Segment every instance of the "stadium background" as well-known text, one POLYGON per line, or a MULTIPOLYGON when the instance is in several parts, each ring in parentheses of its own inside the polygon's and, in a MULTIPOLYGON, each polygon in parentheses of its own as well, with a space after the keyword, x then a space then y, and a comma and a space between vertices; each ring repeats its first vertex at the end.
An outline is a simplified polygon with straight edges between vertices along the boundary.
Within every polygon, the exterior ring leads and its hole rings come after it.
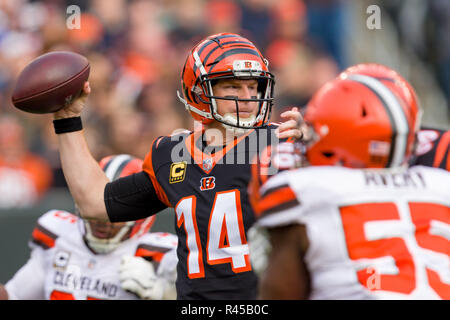
MULTIPOLYGON (((450 63, 450 1, 446 0, 308 0, 133 0, 36 1, 18 0, 0 0, 0 282, 5 283, 29 257, 27 242, 36 219, 49 209, 63 209, 73 211, 73 204, 61 171, 51 115, 30 115, 14 109, 10 101, 11 91, 18 73, 31 60, 43 53, 56 50, 71 50, 85 55, 91 63, 90 83, 93 90, 83 117, 89 145, 96 160, 108 154, 126 153, 143 158, 155 136, 170 134, 174 129, 191 127, 191 119, 176 98, 180 72, 188 50, 206 35, 223 31, 240 33, 252 40, 270 61, 270 69, 276 76, 276 100, 273 121, 289 105, 303 106, 318 87, 348 66, 360 62, 376 62, 385 64, 399 71, 416 89, 424 111, 423 124, 449 129, 450 63), (16 169, 31 156, 41 164, 40 176, 26 181, 11 173, 11 167, 16 169), (378 5, 381 15, 381 29, 368 29, 367 21, 373 12, 366 12, 369 5, 378 5), (71 4, 81 9, 81 29, 70 29, 74 11, 67 10, 71 4), (39 183, 39 195, 23 191, 32 183, 39 183), (44 178, 46 170, 52 173, 44 178)), ((153 230, 173 231, 173 211, 158 215, 153 230)))

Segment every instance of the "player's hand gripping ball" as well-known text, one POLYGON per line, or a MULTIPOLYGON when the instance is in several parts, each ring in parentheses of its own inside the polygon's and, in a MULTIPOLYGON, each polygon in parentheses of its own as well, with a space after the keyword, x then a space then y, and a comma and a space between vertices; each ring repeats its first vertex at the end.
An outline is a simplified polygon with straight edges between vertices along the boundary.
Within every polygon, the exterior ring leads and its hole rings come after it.
POLYGON ((57 111, 70 104, 73 100, 79 96, 83 89, 83 85, 88 80, 90 69, 90 65, 87 59, 83 56, 74 52, 58 51, 54 51, 40 56, 31 62, 23 69, 18 78, 13 91, 12 98, 12 102, 15 107, 26 112, 39 114, 52 113, 57 111))

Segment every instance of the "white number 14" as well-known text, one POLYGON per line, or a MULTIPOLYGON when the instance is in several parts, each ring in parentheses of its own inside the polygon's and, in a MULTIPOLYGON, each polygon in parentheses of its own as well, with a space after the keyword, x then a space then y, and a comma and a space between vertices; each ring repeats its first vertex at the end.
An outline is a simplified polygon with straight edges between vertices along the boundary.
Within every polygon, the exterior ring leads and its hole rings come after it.
MULTIPOLYGON (((217 264, 230 263, 233 271, 237 273, 251 270, 248 247, 245 235, 239 190, 235 189, 229 191, 217 192, 215 198, 208 226, 208 233, 206 249, 206 255, 208 264, 213 265, 217 264)), ((188 274, 189 278, 199 278, 204 277, 204 267, 201 243, 197 225, 196 214, 196 208, 197 198, 194 196, 190 196, 181 199, 175 207, 178 228, 184 225, 185 230, 187 237, 186 241, 189 252, 188 257, 188 274)))

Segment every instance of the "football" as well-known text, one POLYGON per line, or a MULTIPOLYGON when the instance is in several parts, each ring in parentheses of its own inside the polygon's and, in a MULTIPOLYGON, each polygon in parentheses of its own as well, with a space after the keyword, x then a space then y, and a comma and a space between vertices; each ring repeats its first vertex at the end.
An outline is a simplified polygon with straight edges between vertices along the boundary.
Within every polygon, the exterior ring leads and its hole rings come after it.
POLYGON ((74 52, 56 51, 39 56, 28 64, 20 73, 12 93, 12 102, 15 107, 26 112, 39 114, 52 113, 57 111, 69 104, 81 93, 84 83, 88 80, 90 69, 89 61, 83 56, 74 52))

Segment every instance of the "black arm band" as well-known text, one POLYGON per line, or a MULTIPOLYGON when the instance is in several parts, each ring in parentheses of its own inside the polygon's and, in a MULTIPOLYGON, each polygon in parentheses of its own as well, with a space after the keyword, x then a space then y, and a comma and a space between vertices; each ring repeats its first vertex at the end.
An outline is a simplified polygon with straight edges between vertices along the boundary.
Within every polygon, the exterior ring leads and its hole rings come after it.
POLYGON ((82 124, 81 117, 73 117, 69 118, 65 118, 56 120, 53 120, 54 129, 56 134, 68 133, 70 132, 81 131, 83 128, 82 124))

